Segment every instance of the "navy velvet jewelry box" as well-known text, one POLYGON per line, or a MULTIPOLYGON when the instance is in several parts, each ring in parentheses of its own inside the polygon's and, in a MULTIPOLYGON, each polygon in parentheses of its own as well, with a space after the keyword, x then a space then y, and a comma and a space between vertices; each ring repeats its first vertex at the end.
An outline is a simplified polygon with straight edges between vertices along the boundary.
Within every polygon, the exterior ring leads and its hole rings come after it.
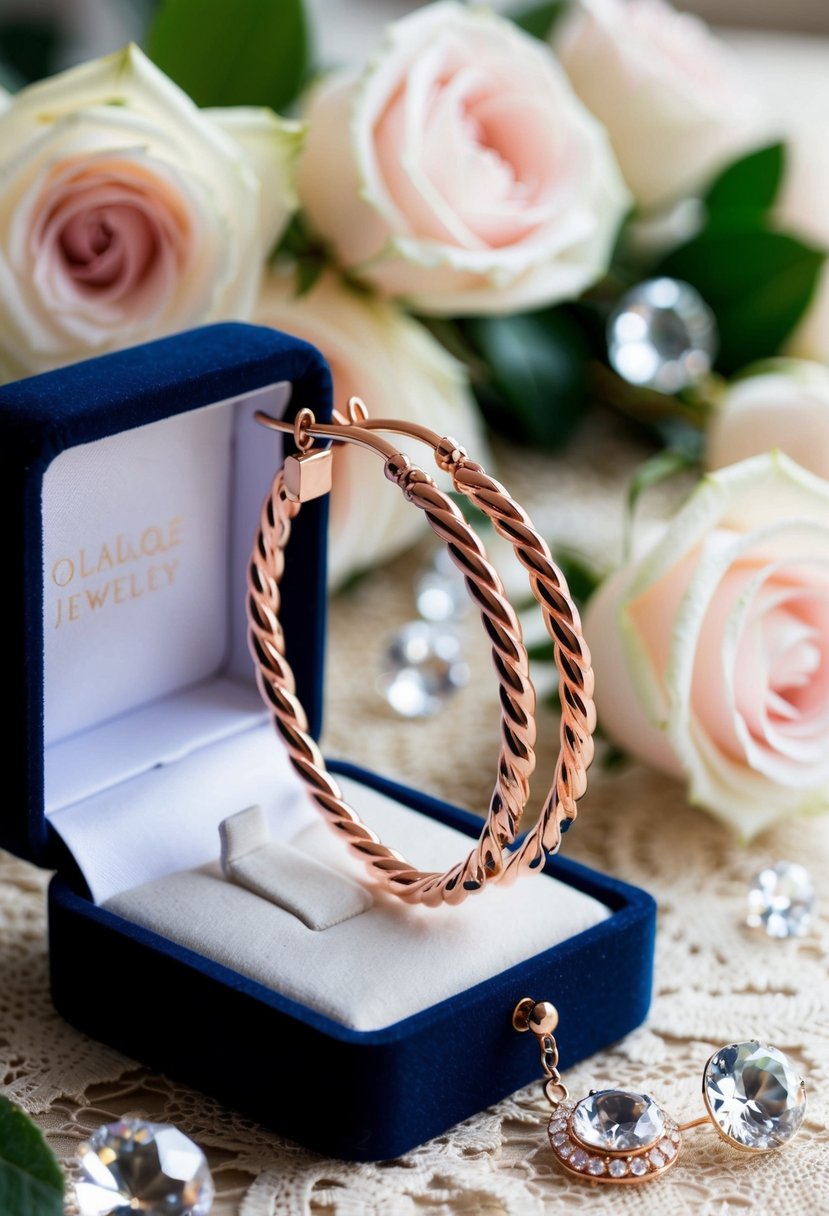
MULTIPOLYGON (((379 893, 352 895, 360 875, 309 808, 258 701, 245 644, 244 593, 248 549, 262 499, 283 452, 282 441, 252 420, 257 407, 291 416, 304 405, 330 418, 329 368, 312 346, 269 330, 227 323, 12 384, 0 390, 0 496, 10 552, 10 589, 0 611, 7 641, 7 698, 18 710, 6 742, 6 811, 0 824, 1 845, 56 871, 49 897, 52 988, 56 1006, 76 1026, 325 1154, 363 1161, 397 1156, 537 1077, 537 1052, 510 1027, 513 1006, 527 994, 557 1003, 562 1069, 626 1034, 644 1019, 650 998, 655 909, 647 894, 558 857, 535 879, 483 893, 458 908, 410 909, 379 893), (277 881, 260 893, 231 881, 219 865, 219 827, 254 803, 262 806, 268 834, 256 863, 329 883, 338 912, 326 920, 318 908, 282 899, 277 881), (299 1097, 307 1092, 330 1094, 330 1113, 322 1119, 299 1097)), ((315 734, 321 726, 325 624, 325 499, 302 508, 288 550, 282 617, 297 688, 315 734)), ((403 843, 417 865, 443 866, 481 826, 476 817, 348 764, 332 764, 351 799, 390 844, 403 843)))

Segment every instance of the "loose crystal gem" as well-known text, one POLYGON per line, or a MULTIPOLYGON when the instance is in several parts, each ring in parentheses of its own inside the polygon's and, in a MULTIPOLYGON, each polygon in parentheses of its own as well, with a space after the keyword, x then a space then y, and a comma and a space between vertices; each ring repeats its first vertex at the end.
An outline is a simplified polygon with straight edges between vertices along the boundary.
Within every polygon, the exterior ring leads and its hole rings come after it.
POLYGON ((462 575, 449 556, 448 551, 442 548, 438 552, 431 567, 424 570, 416 577, 414 586, 418 612, 424 619, 435 622, 447 622, 460 619, 468 613, 470 604, 462 575))
POLYGON ((650 1162, 656 1167, 660 1168, 665 1165, 665 1158, 658 1149, 654 1148, 648 1154, 650 1162))
POLYGON ((628 1171, 628 1163, 622 1159, 617 1158, 611 1160, 608 1167, 608 1171, 611 1176, 615 1178, 624 1177, 628 1171))
POLYGON ((173 1126, 128 1119, 99 1128, 80 1149, 81 1176, 75 1188, 80 1216, 128 1216, 139 1211, 148 1216, 206 1216, 213 1205, 214 1188, 205 1156, 195 1143, 173 1126))
POLYGON ((677 1150, 675 1145, 670 1139, 664 1138, 659 1142, 658 1147, 659 1151, 670 1161, 675 1155, 677 1150))
POLYGON ((622 296, 608 321, 607 334, 609 360, 616 372, 629 383, 669 394, 675 393, 695 383, 710 371, 717 346, 716 326, 713 314, 695 289, 686 283, 668 278, 658 278, 640 283, 622 296))
POLYGON ((586 1167, 590 1158, 588 1154, 581 1149, 577 1149, 570 1155, 570 1164, 575 1168, 580 1170, 586 1167))
POLYGON ((801 865, 786 861, 781 861, 764 869, 754 878, 749 891, 747 924, 753 928, 763 928, 768 936, 774 938, 784 938, 805 935, 811 927, 815 913, 815 890, 808 871, 801 865))
POLYGON ((631 1174, 638 1177, 645 1175, 649 1169, 648 1163, 644 1158, 636 1157, 630 1163, 629 1169, 631 1174))
POLYGON ((744 1147, 761 1150, 771 1149, 788 1141, 798 1131, 804 1116, 806 1100, 804 1084, 794 1065, 781 1050, 753 1040, 723 1047, 709 1061, 703 1079, 704 1096, 712 1117, 724 1136, 744 1147))
POLYGON ((604 1174, 606 1169, 604 1161, 600 1158, 594 1157, 589 1160, 587 1169, 589 1174, 596 1176, 604 1174))
POLYGON ((578 1103, 573 1116, 572 1127, 574 1135, 584 1144, 607 1151, 635 1150, 650 1146, 663 1135, 663 1113, 649 1095, 618 1090, 606 1090, 592 1094, 578 1103))
POLYGON ((469 678, 469 668, 463 659, 460 639, 450 627, 415 620, 402 627, 392 638, 387 651, 388 670, 379 678, 378 685, 391 707, 403 717, 425 717, 434 715, 457 690, 465 685, 469 678))

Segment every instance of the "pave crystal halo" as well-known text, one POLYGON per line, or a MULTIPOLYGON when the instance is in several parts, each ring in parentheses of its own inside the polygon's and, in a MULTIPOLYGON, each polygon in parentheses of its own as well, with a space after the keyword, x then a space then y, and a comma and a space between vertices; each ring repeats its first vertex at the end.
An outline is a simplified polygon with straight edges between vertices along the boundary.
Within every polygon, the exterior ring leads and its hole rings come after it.
POLYGON ((549 1126, 549 1138, 558 1166, 569 1174, 575 1174, 595 1182, 632 1184, 648 1181, 664 1173, 674 1164, 681 1145, 681 1134, 675 1121, 647 1094, 612 1089, 594 1092, 575 1104, 563 1103, 556 1107, 549 1126))
POLYGON ((559 1018, 554 1004, 524 998, 513 1009, 512 1024, 518 1032, 532 1031, 540 1049, 545 1094, 553 1108, 547 1132, 557 1166, 567 1174, 595 1183, 634 1184, 655 1179, 673 1166, 680 1152, 683 1132, 710 1122, 725 1140, 739 1149, 765 1153, 784 1145, 794 1137, 803 1121, 806 1100, 805 1085, 792 1061, 779 1049, 754 1039, 722 1047, 709 1058, 703 1074, 703 1096, 708 1114, 680 1125, 647 1093, 616 1089, 595 1090, 579 1101, 573 1103, 558 1071, 558 1050, 554 1034, 559 1018))

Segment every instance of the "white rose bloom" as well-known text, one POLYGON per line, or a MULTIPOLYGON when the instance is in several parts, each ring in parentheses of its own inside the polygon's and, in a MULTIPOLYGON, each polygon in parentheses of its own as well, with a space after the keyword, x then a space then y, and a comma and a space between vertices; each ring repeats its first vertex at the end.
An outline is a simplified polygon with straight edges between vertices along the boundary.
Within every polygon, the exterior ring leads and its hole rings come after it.
MULTIPOLYGON (((320 349, 332 367, 336 407, 343 409, 351 395, 361 396, 373 415, 398 417, 419 423, 456 439, 484 463, 488 456, 480 422, 462 367, 416 322, 387 303, 345 286, 332 272, 326 272, 306 294, 296 297, 294 273, 276 268, 267 277, 254 315, 257 321, 305 339, 320 349)), ((384 479, 381 461, 373 454, 347 444, 336 453, 329 539, 329 582, 335 587, 357 572, 382 562, 430 532, 421 512, 405 501, 398 488, 384 479)), ((413 459, 432 464, 428 450, 415 444, 411 452, 413 459)))
POLYGON ((603 130, 576 97, 550 50, 503 18, 447 1, 430 5, 388 27, 385 40, 361 74, 332 77, 313 92, 307 112, 311 128, 299 170, 300 196, 313 224, 329 242, 341 263, 383 294, 404 299, 414 310, 437 315, 507 313, 576 297, 604 273, 629 198, 603 130))
POLYGON ((697 17, 679 13, 662 0, 578 0, 561 25, 553 26, 554 45, 579 98, 605 126, 624 177, 640 207, 647 209, 665 206, 700 189, 724 165, 763 140, 762 123, 757 99, 745 84, 737 57, 697 17))
POLYGON ((291 173, 302 135, 302 125, 283 121, 266 109, 202 111, 133 45, 116 54, 93 61, 20 91, 0 112, 0 373, 7 380, 215 320, 248 317, 255 301, 265 256, 295 206, 291 173))
POLYGON ((824 478, 829 479, 829 370, 822 364, 792 359, 775 359, 760 365, 756 372, 738 379, 726 389, 707 428, 706 441, 706 464, 710 469, 720 468, 768 451, 780 450, 797 463, 824 478))

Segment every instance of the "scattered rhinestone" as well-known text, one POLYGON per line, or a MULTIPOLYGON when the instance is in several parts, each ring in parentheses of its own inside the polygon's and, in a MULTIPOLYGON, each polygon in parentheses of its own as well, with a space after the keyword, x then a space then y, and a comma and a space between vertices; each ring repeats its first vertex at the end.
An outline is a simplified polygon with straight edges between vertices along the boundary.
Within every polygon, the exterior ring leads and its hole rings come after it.
POLYGON ((811 928, 815 918, 816 902, 815 889, 808 871, 802 865, 784 860, 765 868, 755 876, 748 892, 748 911, 746 922, 749 928, 763 930, 768 937, 779 939, 805 936, 811 928))
POLYGON ((127 1119, 99 1128, 79 1150, 81 1172, 76 1187, 76 1199, 81 1216, 119 1216, 124 1212, 143 1211, 149 1216, 163 1212, 165 1216, 206 1216, 213 1205, 214 1188, 205 1156, 199 1147, 174 1126, 150 1123, 134 1119, 127 1119))

